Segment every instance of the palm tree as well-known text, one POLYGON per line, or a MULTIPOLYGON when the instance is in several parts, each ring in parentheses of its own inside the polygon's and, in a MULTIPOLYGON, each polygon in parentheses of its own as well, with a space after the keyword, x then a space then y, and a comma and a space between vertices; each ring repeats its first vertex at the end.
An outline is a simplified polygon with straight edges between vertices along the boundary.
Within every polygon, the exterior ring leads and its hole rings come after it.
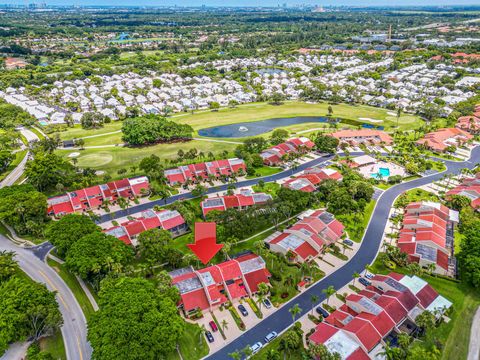
POLYGON ((228 252, 229 253, 231 249, 231 243, 227 243, 229 242, 225 243, 224 242, 222 249, 221 248, 222 253, 225 257, 225 260, 228 260, 229 256, 228 252))
POLYGON ((292 307, 289 310, 289 311, 292 316, 293 324, 295 321, 296 317, 302 310, 297 303, 292 307))
POLYGON ((241 355, 238 351, 234 351, 236 352, 230 353, 227 355, 230 356, 232 359, 237 360, 241 360, 241 355))
POLYGON ((436 265, 435 263, 431 263, 427 265, 427 270, 430 275, 434 275, 433 274, 436 269, 436 265))
POLYGON ((322 294, 323 292, 326 296, 327 300, 327 305, 328 305, 330 297, 336 292, 335 288, 331 285, 327 288, 322 290, 322 294))
POLYGON ((221 323, 221 327, 223 331, 227 330, 228 328, 228 321, 225 319, 223 319, 221 323))
POLYGON ((311 295, 310 299, 312 306, 311 311, 313 316, 313 311, 316 303, 318 302, 319 298, 317 295, 311 295))
POLYGON ((353 280, 353 286, 355 286, 355 283, 356 279, 360 277, 360 274, 356 272, 354 272, 353 276, 352 274, 353 280))
POLYGON ((250 346, 247 345, 242 351, 246 358, 248 358, 253 355, 253 351, 250 347, 250 346))

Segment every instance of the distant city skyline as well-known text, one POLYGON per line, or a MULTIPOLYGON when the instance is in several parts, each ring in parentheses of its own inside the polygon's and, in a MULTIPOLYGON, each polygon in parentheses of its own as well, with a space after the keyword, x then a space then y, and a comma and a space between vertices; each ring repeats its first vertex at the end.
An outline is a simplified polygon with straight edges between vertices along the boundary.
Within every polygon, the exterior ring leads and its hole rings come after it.
POLYGON ((480 5, 480 0, 440 0, 432 1, 410 0, 344 0, 329 0, 325 1, 317 0, 290 0, 286 1, 278 0, 231 0, 227 1, 221 0, 12 0, 3 2, 0 0, 1 4, 24 5, 27 3, 39 3, 44 2, 49 5, 105 6, 172 6, 176 5, 180 7, 199 6, 203 5, 210 6, 228 6, 237 7, 242 6, 257 7, 263 7, 267 6, 272 7, 285 4, 288 6, 292 6, 304 4, 306 5, 333 6, 425 6, 468 5, 480 5))

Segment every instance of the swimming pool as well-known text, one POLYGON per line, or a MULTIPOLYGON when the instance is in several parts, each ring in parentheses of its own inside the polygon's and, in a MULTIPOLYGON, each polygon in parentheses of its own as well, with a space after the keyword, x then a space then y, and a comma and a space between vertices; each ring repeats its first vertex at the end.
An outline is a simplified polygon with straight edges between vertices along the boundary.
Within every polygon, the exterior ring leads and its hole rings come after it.
POLYGON ((306 117, 276 118, 265 120, 250 122, 245 122, 226 125, 201 129, 197 132, 201 136, 208 137, 231 138, 237 138, 255 136, 271 131, 277 128, 304 123, 316 123, 337 122, 340 120, 326 117, 312 116, 308 116, 306 117))
POLYGON ((390 175, 390 169, 388 168, 384 168, 380 167, 377 173, 372 173, 371 176, 372 178, 377 179, 385 179, 389 177, 390 175))

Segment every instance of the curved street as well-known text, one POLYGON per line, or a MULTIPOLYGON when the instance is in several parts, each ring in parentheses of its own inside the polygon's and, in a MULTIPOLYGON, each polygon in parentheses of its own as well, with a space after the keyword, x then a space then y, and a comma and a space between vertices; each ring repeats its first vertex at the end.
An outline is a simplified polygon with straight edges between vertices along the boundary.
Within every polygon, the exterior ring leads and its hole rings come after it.
POLYGON ((86 339, 87 333, 87 326, 85 317, 72 291, 55 271, 43 261, 36 256, 34 251, 16 245, 4 236, 0 234, 0 251, 11 251, 15 253, 15 258, 19 265, 26 274, 35 281, 46 285, 49 290, 57 292, 57 301, 62 314, 64 323, 61 329, 67 357, 68 360, 87 360, 91 358, 92 350, 86 339))
POLYGON ((367 264, 373 263, 381 246, 383 234, 387 221, 387 217, 395 199, 405 191, 440 180, 444 174, 458 174, 462 168, 474 168, 476 161, 480 161, 480 146, 476 146, 472 151, 470 159, 464 162, 444 161, 447 167, 446 171, 396 185, 383 192, 379 198, 365 233, 360 247, 356 254, 342 267, 313 285, 305 291, 280 308, 274 313, 218 351, 204 358, 211 360, 224 360, 230 358, 228 354, 236 351, 240 351, 246 347, 262 340, 270 331, 275 331, 280 334, 292 325, 292 317, 289 310, 294 304, 298 304, 302 310, 296 317, 300 318, 312 309, 311 294, 320 297, 317 305, 327 298, 321 291, 330 286, 339 289, 352 281, 352 274, 356 272, 361 273, 367 264))

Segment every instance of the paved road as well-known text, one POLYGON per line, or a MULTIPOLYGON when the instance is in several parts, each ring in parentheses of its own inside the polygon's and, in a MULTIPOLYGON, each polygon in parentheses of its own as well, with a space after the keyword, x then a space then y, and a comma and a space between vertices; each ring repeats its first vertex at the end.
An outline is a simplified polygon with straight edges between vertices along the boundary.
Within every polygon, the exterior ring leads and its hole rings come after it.
MULTIPOLYGON (((164 205, 173 203, 180 200, 192 199, 193 195, 190 193, 186 193, 182 194, 178 194, 170 197, 165 200, 161 199, 133 206, 127 209, 109 213, 101 216, 97 221, 98 224, 137 213, 151 208, 156 205, 164 206, 164 205)), ((280 180, 291 176, 301 172, 307 168, 317 165, 320 165, 332 159, 334 155, 328 155, 310 161, 300 165, 294 169, 289 169, 270 176, 241 181, 234 184, 236 188, 240 188, 257 184, 261 179, 265 182, 271 182, 280 180)), ((225 184, 208 189, 207 192, 209 194, 226 191, 231 184, 225 184)), ((351 153, 352 157, 358 153, 351 153)))
MULTIPOLYGON (((0 188, 3 187, 12 185, 21 177, 23 173, 30 154, 28 151, 26 155, 22 160, 17 166, 17 167, 10 172, 0 184, 0 188)), ((20 129, 21 134, 25 137, 28 142, 35 141, 39 140, 38 136, 33 132, 25 128, 20 129)))
POLYGON ((63 316, 64 324, 61 329, 66 350, 67 360, 86 360, 90 359, 92 350, 86 339, 87 331, 86 319, 78 303, 71 290, 54 270, 41 260, 31 250, 19 247, 2 235, 0 235, 0 250, 12 251, 16 253, 15 257, 23 271, 35 281, 46 284, 49 290, 57 291, 57 300, 59 304, 59 308, 63 316))
POLYGON ((480 331, 480 306, 476 311, 471 328, 469 347, 469 351, 468 355, 467 360, 480 360, 480 335, 479 337, 480 331))
POLYGON ((312 286, 254 327, 245 332, 239 337, 226 346, 215 353, 209 355, 205 359, 214 360, 222 360, 229 359, 229 354, 235 351, 240 351, 247 346, 263 340, 264 336, 272 331, 280 333, 292 325, 292 317, 288 310, 294 305, 298 303, 302 311, 297 317, 301 317, 311 310, 311 295, 317 295, 319 299, 318 304, 326 299, 322 290, 330 286, 339 289, 351 281, 353 272, 362 272, 367 264, 373 263, 381 246, 384 231, 387 221, 388 214, 395 199, 406 190, 418 187, 441 179, 444 173, 459 173, 462 168, 473 168, 480 159, 480 145, 472 151, 471 161, 457 162, 445 161, 447 168, 446 172, 436 174, 396 185, 383 192, 379 198, 366 231, 361 245, 357 253, 352 257, 348 263, 312 286))
POLYGON ((27 350, 30 345, 30 342, 26 341, 27 342, 17 342, 10 345, 8 349, 0 358, 0 360, 23 360, 25 357, 27 350))

